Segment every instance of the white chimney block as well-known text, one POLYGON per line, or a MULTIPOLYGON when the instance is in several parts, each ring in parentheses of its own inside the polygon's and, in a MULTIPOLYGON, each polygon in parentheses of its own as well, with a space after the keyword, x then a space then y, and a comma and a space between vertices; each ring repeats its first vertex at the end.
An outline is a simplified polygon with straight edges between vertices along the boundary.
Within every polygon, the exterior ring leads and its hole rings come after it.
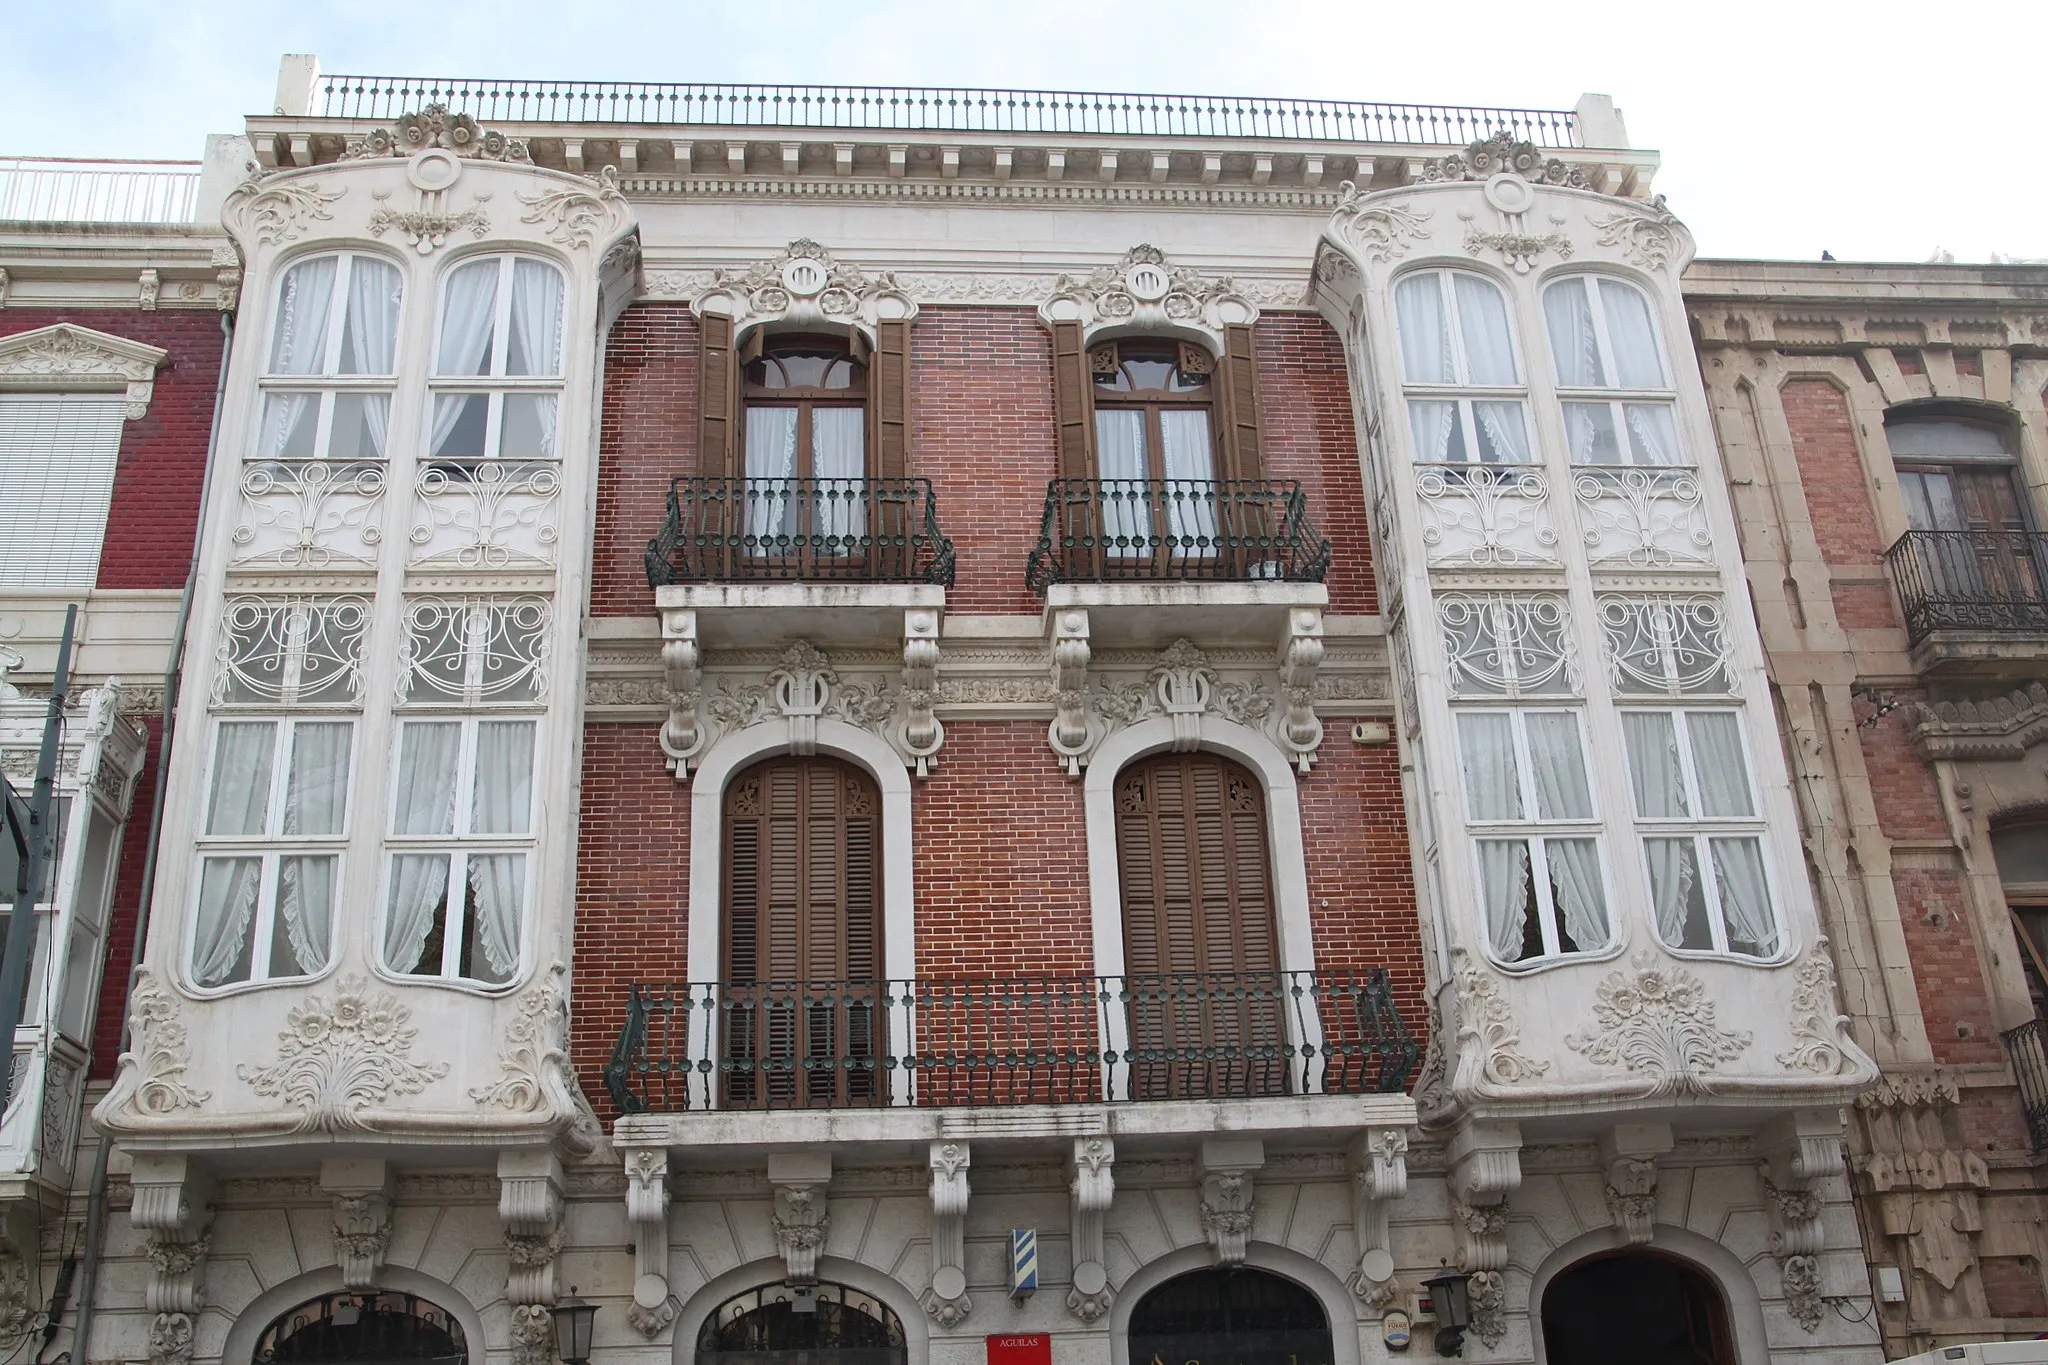
POLYGON ((1630 146, 1622 114, 1611 97, 1603 94, 1586 93, 1581 96, 1575 108, 1580 145, 1587 148, 1624 149, 1630 146))
POLYGON ((318 56, 308 54, 284 54, 281 59, 277 83, 274 113, 279 116, 298 117, 316 114, 315 97, 321 74, 318 56))

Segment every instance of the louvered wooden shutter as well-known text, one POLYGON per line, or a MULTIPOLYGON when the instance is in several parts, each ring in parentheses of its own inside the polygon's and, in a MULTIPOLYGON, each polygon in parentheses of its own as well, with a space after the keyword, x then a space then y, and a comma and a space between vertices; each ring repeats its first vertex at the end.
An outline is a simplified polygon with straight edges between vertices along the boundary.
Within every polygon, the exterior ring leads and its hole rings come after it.
POLYGON ((738 410, 738 378, 733 345, 733 320, 727 316, 709 313, 701 321, 700 368, 699 473, 706 477, 737 477, 740 472, 736 466, 738 410))
POLYGON ((909 474, 908 450, 911 426, 910 321, 890 320, 877 324, 878 342, 869 368, 872 446, 871 470, 876 478, 901 479, 909 474))
POLYGON ((1058 477, 1065 479, 1094 479, 1092 383, 1080 322, 1056 322, 1052 324, 1055 404, 1058 433, 1058 477))
POLYGON ((123 399, 118 395, 82 394, 0 395, 0 587, 75 590, 91 589, 96 583, 124 420, 123 399))
POLYGON ((1238 324, 1225 327, 1225 349, 1219 369, 1224 453, 1222 477, 1230 479, 1264 479, 1263 437, 1255 345, 1252 326, 1238 324))

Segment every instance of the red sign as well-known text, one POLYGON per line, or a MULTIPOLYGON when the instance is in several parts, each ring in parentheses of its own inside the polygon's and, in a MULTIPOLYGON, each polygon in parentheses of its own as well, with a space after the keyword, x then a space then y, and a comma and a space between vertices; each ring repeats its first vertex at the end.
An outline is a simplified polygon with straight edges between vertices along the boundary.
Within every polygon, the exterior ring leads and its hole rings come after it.
POLYGON ((1051 1340, 1049 1334, 1029 1334, 1025 1335, 989 1335, 986 1339, 987 1359, 988 1365, 1052 1365, 1051 1340))

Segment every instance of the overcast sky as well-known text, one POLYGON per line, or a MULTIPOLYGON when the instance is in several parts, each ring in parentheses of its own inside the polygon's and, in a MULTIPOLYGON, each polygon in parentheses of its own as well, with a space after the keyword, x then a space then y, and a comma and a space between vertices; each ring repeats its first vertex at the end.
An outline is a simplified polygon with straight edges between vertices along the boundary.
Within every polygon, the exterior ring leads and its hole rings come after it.
POLYGON ((1624 111, 1633 144, 1662 152, 1656 183, 1710 255, 1919 261, 1944 248, 1960 261, 2048 257, 2048 176, 2041 153, 2048 9, 2043 0, 1975 0, 1968 4, 1743 0, 1715 5, 1543 3, 1214 0, 728 0, 715 4, 566 0, 422 0, 392 5, 212 0, 9 0, 0 34, 0 154, 196 159, 206 132, 239 130, 244 114, 269 111, 280 53, 316 53, 327 72, 543 79, 969 85, 1570 108, 1586 90, 1611 94, 1624 111))

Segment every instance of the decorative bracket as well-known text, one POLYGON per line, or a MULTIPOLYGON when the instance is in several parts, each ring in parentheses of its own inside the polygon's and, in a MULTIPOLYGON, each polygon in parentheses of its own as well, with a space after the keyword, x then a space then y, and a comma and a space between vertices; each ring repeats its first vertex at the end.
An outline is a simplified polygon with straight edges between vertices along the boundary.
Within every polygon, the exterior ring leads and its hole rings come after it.
POLYGON ((691 761, 705 747, 706 735, 699 718, 702 682, 697 613, 692 610, 670 610, 661 612, 663 639, 661 654, 669 712, 660 732, 659 743, 679 782, 688 778, 691 761))
POLYGON ((1823 1318, 1823 1298, 1818 1256, 1826 1244, 1822 1196, 1815 1186, 1822 1178, 1842 1174, 1846 1169, 1839 1112, 1830 1110, 1800 1110, 1771 1121, 1759 1134, 1759 1148, 1766 1154, 1758 1173, 1771 1212, 1770 1250, 1779 1260, 1788 1310, 1808 1334, 1817 1331, 1823 1318))
POLYGON ((556 1300, 555 1267, 560 1247, 564 1180, 560 1161, 550 1149, 502 1149, 497 1164, 501 1189, 499 1211, 504 1226, 509 1263, 506 1296, 512 1308, 513 1365, 553 1365, 552 1306, 556 1300))
POLYGON ((1652 1239, 1656 1214, 1657 1160, 1674 1149, 1674 1137, 1668 1123, 1618 1125, 1602 1134, 1598 1144, 1605 1174, 1605 1199, 1615 1226, 1627 1244, 1646 1244, 1652 1239))
POLYGON ((1408 1137, 1405 1128, 1369 1128, 1352 1147, 1354 1223, 1360 1256, 1349 1286, 1374 1314, 1382 1312, 1403 1290, 1395 1275, 1389 1224, 1389 1205, 1406 1194, 1408 1137))
POLYGON ((1508 1260, 1505 1232, 1509 1196, 1521 1183, 1519 1124, 1514 1122, 1478 1121, 1465 1123, 1454 1136, 1448 1150, 1454 1232, 1460 1268, 1468 1273, 1473 1330, 1490 1349, 1505 1335, 1505 1287, 1502 1272, 1508 1260))
POLYGON ((741 270, 719 270, 712 284, 692 299, 691 306, 698 317, 718 313, 733 318, 735 338, 759 326, 796 330, 836 327, 858 332, 872 345, 882 322, 914 319, 919 306, 889 272, 866 273, 857 267, 837 260, 815 240, 797 239, 775 257, 741 270))
POLYGON ((930 1236, 932 1267, 931 1284, 920 1299, 927 1313, 941 1326, 952 1327, 964 1320, 972 1310, 964 1267, 964 1228, 970 1193, 967 1173, 971 1152, 967 1143, 941 1140, 930 1145, 932 1215, 930 1236))
POLYGON ((806 1286, 816 1282, 816 1265, 830 1227, 827 1187, 833 1170, 829 1151, 811 1151, 769 1154, 768 1178, 774 1191, 773 1235, 785 1263, 787 1283, 806 1286))
POLYGON ((1200 1221, 1219 1266, 1236 1266, 1244 1263, 1254 1210, 1254 1177, 1264 1164, 1263 1142, 1258 1139, 1209 1139, 1202 1144, 1200 1160, 1200 1221))
POLYGON ((632 1305, 627 1312, 628 1323, 645 1338, 652 1340, 673 1323, 679 1306, 668 1281, 669 1244, 668 1227, 669 1192, 667 1186, 668 1154, 665 1148, 629 1149, 624 1156, 627 1218, 634 1238, 635 1276, 632 1305))
POLYGON ((133 1159, 131 1223, 145 1235, 150 1271, 144 1290, 144 1307, 155 1314, 149 1333, 149 1365, 189 1365, 193 1354, 193 1323, 205 1303, 204 1264, 211 1242, 207 1232, 213 1213, 211 1176, 188 1155, 137 1153, 133 1159))
POLYGON ((1050 622, 1049 669, 1056 710, 1047 738, 1069 777, 1078 777, 1090 751, 1100 736, 1100 728, 1090 724, 1087 690, 1091 654, 1089 613, 1084 609, 1072 608, 1055 612, 1050 622))
MULTIPOLYGON (((1226 326, 1255 324, 1260 312, 1229 277, 1207 278, 1188 268, 1171 266, 1160 248, 1143 243, 1126 252, 1122 259, 1083 276, 1061 275, 1038 311, 1043 322, 1078 321, 1088 343, 1105 333, 1142 330, 1201 335, 1220 355, 1226 326)), ((1104 168, 1113 176, 1114 154, 1105 154, 1104 168)))
POLYGON ((938 610, 915 607, 904 612, 902 685, 904 717, 898 735, 903 753, 919 778, 928 777, 937 753, 944 741, 944 731, 934 712, 937 696, 937 672, 940 656, 938 610))
POLYGON ((1070 1187, 1070 1233, 1073 1268, 1067 1306, 1083 1323, 1094 1323, 1106 1314, 1115 1298, 1108 1283, 1104 1242, 1104 1221, 1114 1198, 1114 1143, 1109 1137, 1076 1138, 1073 1151, 1073 1177, 1070 1187))
POLYGON ((376 1289, 392 1234, 391 1214, 393 1175, 388 1163, 381 1159, 336 1159, 322 1162, 319 1186, 333 1198, 333 1234, 337 1261, 341 1267, 344 1288, 356 1291, 376 1289))
POLYGON ((1324 654, 1322 611, 1317 607, 1290 609, 1286 633, 1279 642, 1277 663, 1284 711, 1278 732, 1282 743, 1293 758, 1299 772, 1309 773, 1322 740, 1322 724, 1314 709, 1316 676, 1324 654))

